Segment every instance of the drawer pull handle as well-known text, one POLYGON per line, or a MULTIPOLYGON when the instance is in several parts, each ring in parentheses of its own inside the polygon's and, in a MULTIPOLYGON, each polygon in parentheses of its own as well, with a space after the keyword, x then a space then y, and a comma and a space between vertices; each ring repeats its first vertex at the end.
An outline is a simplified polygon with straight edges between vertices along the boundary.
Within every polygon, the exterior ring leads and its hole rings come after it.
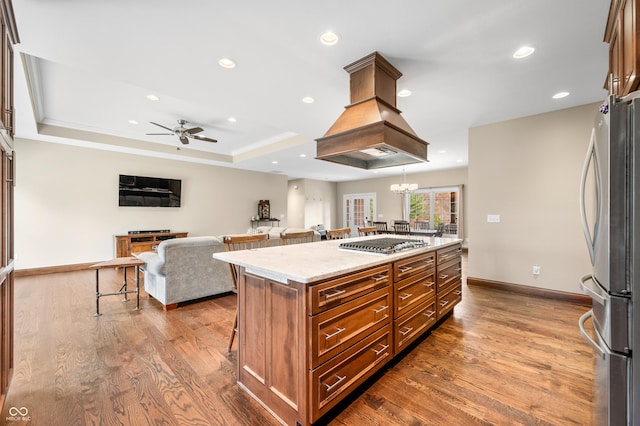
POLYGON ((428 265, 434 263, 434 259, 432 258, 430 258, 426 260, 425 259, 425 263, 428 265))
POLYGON ((431 287, 436 283, 432 281, 430 282, 423 283, 424 286, 427 287, 431 287))
POLYGON ((345 331, 347 329, 338 327, 336 332, 330 334, 326 334, 325 332, 325 340, 328 340, 332 338, 345 331))
POLYGON ((411 327, 404 327, 404 330, 399 333, 403 336, 405 336, 413 330, 413 328, 411 327))
POLYGON ((445 301, 440 302, 441 307, 444 307, 449 304, 449 301, 445 300, 445 301))
POLYGON ((450 276, 446 274, 442 274, 440 277, 440 279, 444 280, 448 278, 450 276))
POLYGON ((346 290, 336 289, 335 290, 333 293, 325 292, 324 292, 323 296, 324 294, 325 299, 327 299, 335 297, 344 293, 346 293, 346 290))
POLYGON ((413 295, 411 294, 406 293, 404 294, 399 296, 399 298, 402 302, 403 301, 411 297, 413 295))
POLYGON ((376 356, 378 356, 386 351, 389 347, 389 345, 382 345, 382 348, 378 350, 374 349, 372 349, 374 352, 376 356))
POLYGON ((339 384, 346 379, 346 376, 340 376, 336 375, 337 378, 338 376, 338 380, 332 385, 329 385, 326 383, 323 384, 326 386, 326 391, 329 392, 333 389, 339 384))
POLYGON ((456 272, 461 272, 462 270, 462 268, 456 268, 456 272))
POLYGON ((463 293, 462 292, 461 290, 457 290, 453 292, 455 293, 455 294, 459 296, 463 293))
POLYGON ((413 267, 409 266, 403 266, 399 267, 400 272, 403 273, 407 272, 413 269, 413 267))
POLYGON ((462 248, 458 248, 456 251, 457 254, 461 254, 462 252, 462 248))
POLYGON ((424 312, 423 315, 429 318, 430 318, 437 312, 433 311, 428 311, 430 312, 424 312))
POLYGON ((379 276, 375 276, 371 277, 373 280, 377 282, 382 281, 388 279, 388 275, 377 275, 379 276))
POLYGON ((374 313, 377 314, 382 312, 388 309, 388 306, 382 306, 378 309, 374 309, 374 313))

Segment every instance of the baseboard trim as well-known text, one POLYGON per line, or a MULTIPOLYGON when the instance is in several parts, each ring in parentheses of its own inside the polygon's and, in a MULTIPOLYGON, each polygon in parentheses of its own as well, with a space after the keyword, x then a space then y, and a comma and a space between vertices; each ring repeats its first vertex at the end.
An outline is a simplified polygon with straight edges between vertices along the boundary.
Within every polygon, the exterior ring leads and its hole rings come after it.
POLYGON ((70 272, 84 270, 88 269, 92 265, 101 261, 97 261, 93 262, 77 264, 44 267, 23 269, 19 269, 15 270, 15 277, 25 277, 32 276, 49 274, 53 273, 70 272))
POLYGON ((553 299, 560 300, 587 306, 592 306, 592 300, 589 296, 577 293, 572 293, 515 284, 477 278, 467 277, 467 285, 475 285, 487 287, 505 291, 553 299))

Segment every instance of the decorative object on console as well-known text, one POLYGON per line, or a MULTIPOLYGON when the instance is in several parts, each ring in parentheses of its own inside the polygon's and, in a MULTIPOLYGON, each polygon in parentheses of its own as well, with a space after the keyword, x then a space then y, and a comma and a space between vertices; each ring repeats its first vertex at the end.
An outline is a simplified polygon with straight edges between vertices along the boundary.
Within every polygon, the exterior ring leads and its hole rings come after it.
POLYGON ((270 219, 271 215, 270 214, 270 205, 269 200, 261 200, 259 201, 258 210, 260 218, 261 219, 270 219))

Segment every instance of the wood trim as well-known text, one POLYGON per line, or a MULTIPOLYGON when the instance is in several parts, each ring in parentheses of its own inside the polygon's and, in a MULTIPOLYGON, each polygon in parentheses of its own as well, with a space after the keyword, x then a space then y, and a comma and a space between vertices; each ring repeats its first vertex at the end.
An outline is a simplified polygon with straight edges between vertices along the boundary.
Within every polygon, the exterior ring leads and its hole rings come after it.
POLYGON ((592 300, 589 296, 577 293, 564 292, 555 290, 534 287, 503 282, 483 279, 471 277, 467 277, 467 285, 474 285, 483 286, 500 290, 522 294, 553 299, 560 300, 587 306, 592 306, 592 300))
POLYGON ((20 39, 18 33, 16 22, 11 0, 1 0, 0 5, 1 11, 7 26, 8 32, 14 45, 20 43, 20 39))
POLYGON ((15 270, 15 277, 26 277, 30 276, 43 275, 53 273, 78 271, 88 269, 92 265, 97 263, 101 261, 93 261, 95 262, 82 263, 78 264, 64 265, 44 267, 35 268, 21 269, 15 270))

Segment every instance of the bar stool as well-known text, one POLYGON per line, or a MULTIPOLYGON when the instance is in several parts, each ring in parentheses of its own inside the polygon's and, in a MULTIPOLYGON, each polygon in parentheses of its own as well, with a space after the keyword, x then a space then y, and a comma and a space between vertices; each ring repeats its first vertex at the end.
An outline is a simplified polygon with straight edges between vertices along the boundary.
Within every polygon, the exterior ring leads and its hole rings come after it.
MULTIPOLYGON (((232 251, 254 249, 263 247, 267 247, 269 234, 263 234, 240 235, 232 236, 224 236, 223 241, 226 251, 232 251)), ((239 271, 236 265, 229 263, 233 285, 232 291, 237 294, 238 290, 238 283, 239 271)), ((227 352, 230 352, 235 336, 238 332, 238 317, 237 306, 234 323, 228 345, 227 352)))

